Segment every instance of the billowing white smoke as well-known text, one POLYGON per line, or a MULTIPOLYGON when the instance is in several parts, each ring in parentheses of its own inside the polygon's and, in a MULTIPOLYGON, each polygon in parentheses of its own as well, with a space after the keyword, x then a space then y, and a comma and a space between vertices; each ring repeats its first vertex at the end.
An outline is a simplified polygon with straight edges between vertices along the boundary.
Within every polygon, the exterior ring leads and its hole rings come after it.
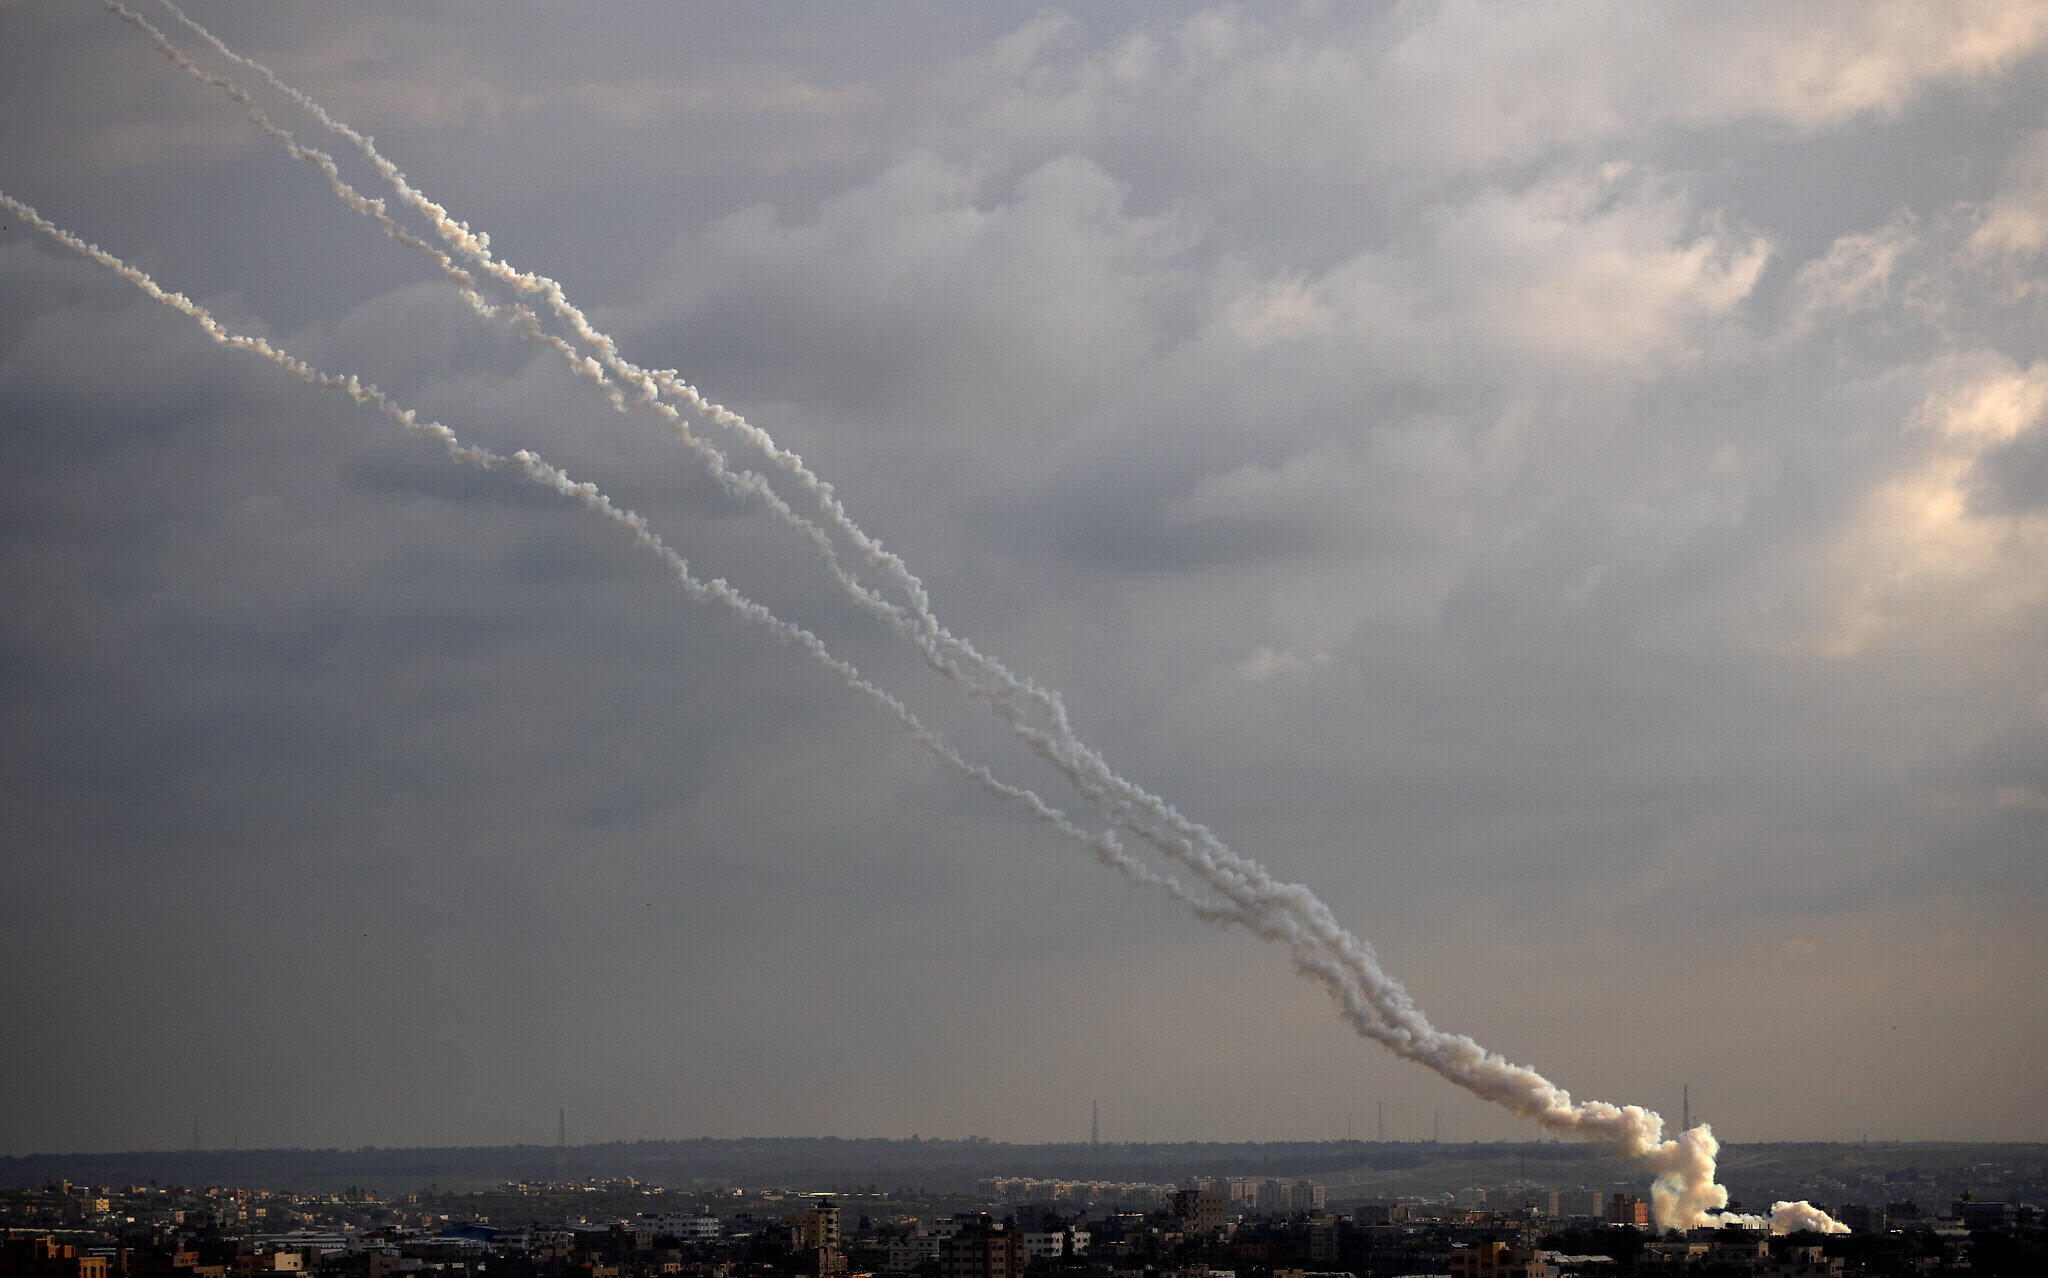
MULTIPOLYGON (((1706 1223, 1728 1198, 1713 1176, 1718 1143, 1704 1125, 1666 1140, 1660 1115, 1640 1107, 1578 1100, 1528 1067, 1515 1065, 1469 1038, 1435 1028, 1368 946, 1339 924, 1330 908, 1302 885, 1282 882, 1163 800, 1122 777, 1075 735, 1060 697, 1013 673, 940 625, 922 582, 851 520, 831 488, 759 428, 705 398, 672 370, 646 370, 629 363, 554 281, 493 258, 487 235, 473 231, 411 185, 371 142, 260 65, 234 52, 166 0, 161 3, 224 56, 257 72, 332 131, 348 139, 456 253, 523 296, 539 296, 591 353, 546 330, 523 303, 501 308, 480 296, 472 273, 396 224, 379 201, 363 197, 342 180, 330 157, 299 144, 264 117, 245 92, 193 65, 155 28, 112 0, 104 5, 150 37, 158 50, 195 78, 226 93, 296 157, 320 167, 337 195, 435 265, 483 318, 506 317, 528 338, 558 353, 622 410, 644 406, 662 414, 730 492, 762 501, 778 519, 811 542, 846 593, 914 643, 931 666, 984 703, 1112 822, 1154 850, 1185 865, 1217 895, 1209 899, 1131 859, 1111 833, 1089 834, 1028 790, 1005 785, 938 742, 896 701, 829 656, 811 635, 760 612, 754 622, 804 647, 858 690, 882 701, 926 746, 995 795, 1024 805, 1129 877, 1162 887, 1204 918, 1236 924, 1287 947, 1298 970, 1320 981, 1357 1032, 1550 1132, 1599 1142, 1652 1170, 1652 1202, 1660 1225, 1685 1227, 1706 1223), (796 513, 759 475, 731 470, 722 451, 688 431, 677 406, 697 412, 757 448, 816 501, 826 523, 906 597, 907 609, 859 582, 841 563, 826 529, 796 513)), ((532 459, 525 472, 623 522, 657 553, 671 555, 635 516, 532 459)), ((674 560, 685 588, 741 606, 724 582, 698 583, 674 560)))
POLYGON ((1763 1229, 1779 1234, 1809 1231, 1827 1234, 1847 1234, 1850 1228, 1804 1200, 1795 1202, 1776 1201, 1769 1217, 1750 1214, 1726 1213, 1711 1217, 1706 1223, 1712 1226, 1763 1229))
POLYGON ((1769 1224, 1772 1233, 1784 1233, 1810 1231, 1831 1234, 1850 1232, 1849 1227, 1804 1200, 1795 1202, 1779 1201, 1774 1204, 1769 1224))

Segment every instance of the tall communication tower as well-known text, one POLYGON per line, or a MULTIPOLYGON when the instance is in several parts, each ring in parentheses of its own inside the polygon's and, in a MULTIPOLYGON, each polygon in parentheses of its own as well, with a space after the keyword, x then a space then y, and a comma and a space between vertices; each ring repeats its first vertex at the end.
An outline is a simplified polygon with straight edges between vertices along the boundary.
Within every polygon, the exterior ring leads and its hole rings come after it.
POLYGON ((1682 1086, 1682 1109, 1681 1132, 1691 1130, 1692 1124, 1690 1117, 1689 1097, 1689 1083, 1682 1086))
POLYGON ((1384 1102, 1379 1100, 1376 1104, 1376 1122, 1377 1140, 1381 1143, 1385 1143, 1384 1122, 1384 1102))
POLYGON ((1099 1101, 1091 1102, 1091 1128, 1090 1143, 1091 1147, 1099 1146, 1100 1142, 1099 1113, 1099 1101))
POLYGON ((566 1138, 566 1111, 564 1107, 558 1113, 558 1137, 556 1151, 555 1174, 554 1178, 557 1183, 567 1183, 566 1138))

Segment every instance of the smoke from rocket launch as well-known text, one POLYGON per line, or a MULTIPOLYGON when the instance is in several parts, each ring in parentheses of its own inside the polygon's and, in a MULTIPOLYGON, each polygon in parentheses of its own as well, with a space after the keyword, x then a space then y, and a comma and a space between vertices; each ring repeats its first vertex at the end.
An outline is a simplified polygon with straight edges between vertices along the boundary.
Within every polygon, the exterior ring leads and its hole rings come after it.
MULTIPOLYGON (((925 583, 853 520, 835 489, 755 423, 708 399, 676 371, 639 367, 547 276, 514 267, 491 253, 490 240, 426 195, 359 133, 261 65, 240 55, 165 0, 172 14, 224 58, 251 71, 357 150, 443 245, 411 233, 383 201, 367 197, 344 179, 333 156, 302 144, 259 109, 246 90, 197 66, 159 30, 115 0, 102 1, 182 71, 235 101, 262 132, 321 172, 336 197, 434 267, 482 320, 507 323, 525 339, 558 356, 618 411, 655 414, 728 493, 756 503, 812 548, 842 593, 901 637, 948 684, 979 703, 1072 787, 1111 828, 1092 832, 1032 790, 1000 780, 941 740, 894 697, 829 651, 813 632, 778 618, 722 580, 702 581, 637 515, 523 450, 506 456, 470 446, 354 377, 321 372, 262 339, 231 334, 206 311, 120 260, 68 234, 9 196, 4 205, 64 246, 91 258, 202 326, 217 343, 259 356, 314 387, 339 391, 439 445, 453 461, 519 475, 581 504, 621 527, 665 564, 691 598, 721 603, 759 629, 802 650, 851 689, 879 705, 935 757, 991 795, 1025 810, 1133 881, 1159 888, 1204 919, 1244 929, 1285 949, 1297 971, 1321 984, 1356 1033, 1550 1133, 1600 1143, 1651 1173, 1658 1223, 1682 1227, 1715 1221, 1728 1195, 1714 1179, 1718 1141, 1704 1125, 1666 1137, 1662 1116, 1639 1106, 1578 1099, 1543 1075, 1434 1024, 1364 943, 1305 885, 1284 882, 1162 797, 1121 776, 1079 735, 1064 699, 984 652, 940 621, 925 583), (801 514, 764 474, 734 467, 727 448, 700 434, 691 417, 760 455, 769 471, 802 493, 817 513, 801 514), (1177 865, 1187 881, 1136 859, 1133 846, 1177 865)), ((1779 1204, 1770 1221, 1773 1228, 1840 1228, 1807 1204, 1779 1204)))

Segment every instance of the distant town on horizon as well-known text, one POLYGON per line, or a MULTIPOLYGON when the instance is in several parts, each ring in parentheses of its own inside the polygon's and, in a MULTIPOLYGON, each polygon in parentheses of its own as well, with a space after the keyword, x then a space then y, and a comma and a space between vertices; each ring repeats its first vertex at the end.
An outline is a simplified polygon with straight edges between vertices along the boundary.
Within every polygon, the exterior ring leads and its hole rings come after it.
POLYGON ((1730 1147, 1729 1178, 1757 1203, 1790 1196, 1827 1205, 1831 1232, 1655 1228, 1647 1203, 1596 1150, 1536 1143, 1330 1142, 1003 1145, 985 1140, 848 1140, 826 1137, 634 1142, 460 1150, 225 1151, 0 1160, 0 1274, 30 1278, 393 1278, 483 1278, 853 1278, 1334 1278, 1435 1272, 1459 1278, 1546 1278, 1654 1273, 1790 1275, 2023 1274, 2041 1252, 2048 1193, 2048 1144, 1800 1144, 1730 1147), (149 1176, 146 1184, 100 1185, 28 1174, 64 1165, 149 1176), (505 1162, 552 1164, 551 1172, 464 1188, 461 1182, 505 1162), (663 1163, 716 1174, 650 1179, 615 1169, 663 1163), (186 1170, 219 1173, 202 1186, 164 1179, 182 1156, 186 1170), (328 1190, 309 1186, 342 1174, 359 1178, 328 1190))

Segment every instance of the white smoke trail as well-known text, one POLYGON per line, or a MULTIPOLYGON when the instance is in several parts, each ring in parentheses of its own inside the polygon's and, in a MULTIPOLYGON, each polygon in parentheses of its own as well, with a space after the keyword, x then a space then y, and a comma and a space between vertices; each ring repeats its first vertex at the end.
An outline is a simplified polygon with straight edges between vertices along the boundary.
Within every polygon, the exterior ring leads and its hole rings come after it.
MULTIPOLYGON (((559 283, 543 275, 521 271, 489 253, 490 235, 453 218, 446 209, 409 183, 398 167, 376 150, 373 140, 333 117, 321 104, 282 80, 268 67, 235 51, 169 0, 160 1, 178 20, 231 62, 250 68, 331 131, 353 143, 408 204, 427 217, 443 239, 493 275, 522 293, 540 293, 618 378, 634 385, 640 393, 631 406, 646 405, 675 420, 675 410, 659 398, 666 391, 709 419, 738 433, 791 475, 817 501, 835 530, 908 593, 921 624, 943 647, 963 653, 971 667, 987 660, 936 623, 925 588, 899 557, 887 551, 847 516, 833 489, 767 433, 720 405, 710 402, 672 370, 644 369, 622 358, 612 337, 593 326, 584 312, 570 303, 559 283)), ((267 123, 242 92, 195 67, 153 26, 113 0, 101 0, 107 8, 150 36, 158 50, 201 82, 225 90, 275 136, 286 137, 267 123)), ((770 490, 747 490, 769 502, 777 514, 815 542, 838 577, 836 551, 822 532, 784 507, 770 490)), ((1063 717, 1057 694, 1004 673, 1003 685, 1063 717)), ((847 588, 895 624, 903 621, 901 610, 856 585, 847 588)), ((619 409, 628 407, 623 390, 602 376, 592 376, 619 409)), ((592 364, 564 350, 578 371, 590 377, 592 364)), ((706 454, 717 475, 723 468, 723 454, 706 454)), ((453 264, 430 251, 430 257, 446 272, 453 264)))
MULTIPOLYGON (((849 530, 870 555, 908 583, 927 631, 844 569, 825 531, 799 515, 756 473, 731 470, 722 451, 691 433, 675 408, 659 399, 656 387, 631 403, 603 369, 555 335, 543 332, 531 310, 516 304, 507 311, 523 335, 562 354, 574 370, 600 387, 619 410, 646 405, 669 419, 678 438, 702 456, 714 477, 733 494, 760 498, 781 521, 815 545, 835 580, 860 604, 917 644, 927 660, 951 679, 986 697, 991 689, 974 678, 973 669, 995 670, 1006 688, 1049 705, 1063 723, 1065 713, 1054 696, 1010 676, 1006 670, 937 626, 920 582, 846 516, 829 489, 792 454, 783 454, 819 495, 838 525, 849 530), (967 669, 949 653, 965 653, 967 669)), ((390 238, 421 253, 450 279, 477 313, 489 320, 502 312, 476 292, 474 277, 390 219, 381 201, 364 197, 342 178, 330 155, 298 144, 289 132, 272 123, 241 88, 194 65, 153 25, 114 0, 102 0, 102 5, 148 37, 157 51, 200 83, 223 91, 264 132, 280 141, 291 155, 319 168, 336 194, 350 207, 372 218, 390 238)), ((235 53, 168 1, 166 7, 230 58, 259 70, 272 83, 306 104, 331 127, 354 140, 386 171, 409 201, 429 209, 443 235, 474 256, 489 238, 455 222, 407 183, 364 136, 355 133, 260 65, 235 53)), ((611 339, 595 330, 552 280, 512 271, 519 281, 535 281, 573 317, 581 331, 594 333, 609 347, 611 339)), ((1244 908, 1212 901, 1197 911, 1202 917, 1223 922, 1246 921, 1244 908)), ((613 348, 606 360, 646 386, 648 374, 618 358, 613 348)), ((1060 743, 1018 725, 1041 754, 1060 743)), ((481 260, 496 273, 512 269, 485 256, 481 260)), ((1120 816, 1122 823, 1150 842, 1153 836, 1120 816)), ((712 406, 725 420, 747 426, 741 418, 712 406)), ((766 433, 747 427, 753 435, 773 446, 766 433)), ((1006 704, 998 709, 1009 718, 1016 708, 1006 704)), ((1100 807, 1102 790, 1092 790, 1100 807)))
MULTIPOLYGON (((1229 903, 1208 913, 1289 946, 1298 969, 1323 981, 1358 1032, 1550 1131, 1602 1142, 1655 1172, 1653 1195, 1659 1222, 1668 1225, 1695 1225, 1726 1202, 1726 1191, 1712 1181, 1718 1144, 1704 1125, 1664 1140, 1662 1117, 1640 1107, 1578 1101, 1539 1074, 1487 1051, 1472 1039, 1436 1029, 1369 948, 1339 924, 1327 906, 1301 885, 1284 883, 1151 793, 1119 776, 1074 734, 1059 697, 1006 669, 939 625, 921 581, 848 518, 832 489, 760 429, 706 398, 670 370, 644 370, 622 359, 612 338, 595 328, 552 279, 517 269, 491 256, 488 236, 455 219, 416 188, 362 136, 259 64, 234 52, 170 2, 164 6, 223 55, 258 72, 332 131, 352 141, 408 204, 426 216, 443 240, 486 272, 524 294, 538 293, 615 376, 640 388, 636 402, 661 407, 664 391, 751 442, 816 498, 830 525, 908 594, 915 621, 843 572, 823 532, 771 497, 771 509, 817 545, 835 576, 854 598, 915 640, 929 663, 991 706, 1011 728, 1098 808, 1137 838, 1191 868, 1229 903), (1027 717, 1034 704, 1050 714, 1051 732, 1032 727, 1027 717)), ((156 31, 111 0, 102 2, 153 35, 159 48, 206 83, 229 87, 186 63, 156 31)), ((628 404, 618 385, 593 376, 621 409, 628 404)), ((722 455, 706 459, 724 471, 722 455)))
MULTIPOLYGON (((443 238, 486 270, 525 292, 541 292, 616 373, 642 387, 640 401, 674 418, 674 410, 657 398, 665 388, 758 445, 817 496, 831 523, 908 592, 917 613, 917 623, 842 572, 827 538, 768 491, 747 482, 758 477, 731 474, 718 451, 698 447, 722 483, 764 498, 778 516, 817 545, 833 574, 854 598, 917 643, 928 661, 950 678, 989 699, 1026 741, 1125 827, 1157 846, 1162 836, 1146 820, 1160 821, 1175 831, 1168 855, 1202 857, 1208 878, 1248 880, 1254 890, 1236 893, 1245 912, 1272 913, 1272 902, 1258 903, 1255 891, 1280 888, 1322 912, 1325 932, 1337 924, 1304 887, 1275 884, 1256 863, 1239 857, 1204 828, 1187 821, 1157 798, 1125 781, 1075 737, 1057 695, 1015 675, 939 625, 922 583, 847 516, 830 487, 763 432, 679 382, 671 371, 644 371, 621 358, 612 337, 596 329, 553 279, 519 270, 490 256, 488 236, 455 219, 406 180, 366 136, 345 125, 261 64, 235 52, 168 0, 164 7, 224 56, 255 71, 364 153, 409 204, 426 214, 443 238), (1036 733, 1023 722, 1023 701, 1033 702, 1050 711, 1057 733, 1036 733), (1072 776, 1076 764, 1089 773, 1087 778, 1072 776)), ((113 0, 101 2, 150 37, 157 50, 200 81, 229 93, 266 131, 286 142, 295 156, 321 164, 333 185, 338 181, 324 154, 294 145, 252 105, 245 93, 195 67, 154 27, 113 0)), ((351 199, 351 206, 377 219, 394 239, 414 243, 383 216, 382 206, 351 199)), ((463 289, 470 279, 437 252, 427 256, 463 289)), ((623 408, 623 393, 600 375, 591 376, 623 408)), ((588 361, 575 365, 590 376, 588 361)))
MULTIPOLYGON (((507 312, 524 335, 562 355, 575 371, 600 387, 618 409, 647 406, 668 417, 679 439, 701 455, 715 478, 733 494, 759 498, 782 522, 814 544, 832 575, 855 600, 918 645, 928 662, 959 684, 994 701, 1032 745, 1064 771, 1071 770, 1059 755, 1077 746, 1056 695, 1018 678, 938 625, 921 582, 847 517, 830 490, 792 454, 775 448, 772 438, 716 405, 708 406, 721 422, 743 428, 785 462, 819 498, 835 526, 847 532, 873 560, 906 585, 918 612, 917 622, 845 571, 826 532, 796 513, 756 473, 731 470, 722 451, 690 433, 674 407, 658 399, 659 386, 673 382, 673 373, 647 373, 619 358, 610 338, 595 329, 553 280, 520 272, 487 257, 488 236, 453 220, 403 179, 367 138, 351 130, 258 63, 235 53, 167 0, 165 7, 234 61, 250 66, 317 114, 331 128, 352 139, 387 173, 408 201, 428 210, 445 237, 497 273, 508 273, 525 288, 540 288, 584 331, 605 344, 606 363, 642 385, 644 393, 632 403, 602 368, 558 337, 543 331, 532 311, 515 303, 507 312), (1062 730, 1059 738, 1033 733, 1021 723, 1018 697, 1049 707, 1062 730), (995 686, 976 677, 976 672, 993 673, 995 686)), ((102 5, 148 37, 156 50, 200 83, 222 90, 264 132, 282 142, 290 154, 319 168, 336 194, 355 210, 371 217, 390 238, 421 253, 449 278, 479 315, 492 319, 502 312, 476 292, 474 278, 442 253, 398 227, 379 201, 363 197, 341 177, 330 156, 301 144, 267 118, 242 89, 193 65, 155 26, 113 0, 102 0, 102 5)), ((1097 775, 1156 804, 1157 800, 1128 786, 1090 753, 1086 754, 1097 775)), ((1146 841, 1157 842, 1151 833, 1133 824, 1128 814, 1112 814, 1146 841)), ((1087 790, 1106 811, 1115 800, 1099 787, 1087 790)), ((1214 906, 1204 915, 1229 921, 1230 907, 1214 906)), ((1216 843, 1225 860, 1235 856, 1216 843)))
MULTIPOLYGON (((836 548, 825 531, 795 512, 764 478, 750 471, 733 471, 721 449, 691 432, 681 415, 638 370, 615 359, 611 363, 627 369, 642 382, 642 395, 631 400, 600 363, 542 327, 535 313, 519 302, 503 308, 485 299, 477 290, 475 278, 439 249, 411 234, 390 217, 382 201, 361 194, 341 176, 330 154, 303 145, 268 118, 243 89, 194 65, 159 29, 115 0, 101 0, 104 7, 145 35, 159 53, 198 82, 217 89, 239 105, 258 129, 281 142, 291 155, 320 169, 335 194, 354 210, 371 218, 389 238, 421 254, 453 283, 464 300, 485 320, 506 316, 524 337, 559 354, 574 372, 595 384, 619 411, 646 406, 665 417, 679 440, 701 456, 717 483, 736 496, 760 499, 781 522, 812 543, 839 584, 865 607, 904 631, 908 624, 901 609, 862 584, 840 564, 836 548)), ((351 131, 262 66, 232 51, 174 5, 166 4, 173 14, 230 58, 261 72, 270 82, 310 107, 327 125, 354 140, 387 171, 411 202, 425 202, 375 150, 369 139, 351 131)), ((437 206, 428 205, 447 234, 468 231, 466 224, 452 224, 437 206)), ((477 232, 475 242, 487 245, 489 237, 477 232)))
POLYGON ((437 443, 451 460, 491 471, 514 470, 530 481, 573 499, 629 531, 638 543, 662 561, 690 597, 722 603, 756 628, 800 648, 850 688, 882 706, 922 746, 996 798, 1017 804, 1133 881, 1162 888, 1202 917, 1213 917, 1220 907, 1131 857, 1112 832, 1089 833, 1032 790, 999 781, 986 767, 968 761, 920 720, 901 700, 864 678, 852 664, 832 655, 815 633, 781 619, 719 578, 705 581, 693 576, 686 561, 663 541, 638 513, 618 506, 593 484, 576 480, 526 449, 507 456, 464 442, 439 421, 425 420, 356 376, 328 374, 260 337, 232 333, 204 307, 180 293, 164 290, 147 273, 47 220, 34 208, 0 190, 0 205, 61 245, 106 267, 154 300, 193 319, 219 345, 257 355, 312 386, 343 392, 356 402, 376 409, 404 430, 437 443))

